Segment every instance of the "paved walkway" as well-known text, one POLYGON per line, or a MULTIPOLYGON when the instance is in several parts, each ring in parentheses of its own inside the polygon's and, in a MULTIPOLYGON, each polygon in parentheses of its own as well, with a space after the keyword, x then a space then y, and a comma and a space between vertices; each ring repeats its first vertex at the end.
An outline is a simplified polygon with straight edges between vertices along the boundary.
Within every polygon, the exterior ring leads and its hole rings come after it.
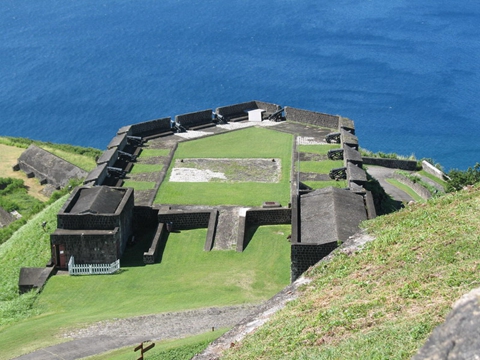
POLYGON ((144 341, 155 341, 180 338, 203 333, 216 329, 233 326, 256 310, 256 306, 243 306, 217 307, 203 309, 161 314, 98 322, 86 328, 73 332, 64 334, 70 341, 45 348, 16 358, 20 360, 52 360, 57 359, 68 360, 79 359, 112 350, 132 345, 132 356, 134 356, 133 347, 144 341))
POLYGON ((402 202, 409 202, 414 200, 412 197, 403 191, 387 182, 386 180, 393 177, 393 173, 399 169, 393 169, 377 166, 373 166, 369 165, 367 168, 367 172, 373 177, 379 181, 380 185, 384 188, 385 192, 391 196, 394 200, 402 202))

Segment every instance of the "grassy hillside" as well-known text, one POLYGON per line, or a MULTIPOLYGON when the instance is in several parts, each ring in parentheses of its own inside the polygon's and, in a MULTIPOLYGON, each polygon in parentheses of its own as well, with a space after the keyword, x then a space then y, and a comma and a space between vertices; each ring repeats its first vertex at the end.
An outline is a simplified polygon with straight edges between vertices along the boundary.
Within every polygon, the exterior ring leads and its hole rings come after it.
POLYGON ((450 194, 365 223, 368 232, 376 236, 376 240, 366 246, 364 250, 351 254, 338 254, 332 261, 322 264, 309 273, 312 283, 304 288, 299 299, 289 304, 268 323, 228 352, 226 359, 408 359, 421 347, 434 327, 443 321, 453 302, 465 293, 479 286, 480 254, 480 188, 476 187, 468 191, 450 194))

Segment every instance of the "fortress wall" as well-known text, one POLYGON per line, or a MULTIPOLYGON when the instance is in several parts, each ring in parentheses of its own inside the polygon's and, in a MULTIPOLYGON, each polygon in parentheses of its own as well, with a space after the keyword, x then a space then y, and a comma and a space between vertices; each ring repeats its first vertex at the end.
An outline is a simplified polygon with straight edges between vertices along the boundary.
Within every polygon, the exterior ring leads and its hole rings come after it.
POLYGON ((381 158, 363 157, 363 163, 366 165, 375 165, 390 168, 394 168, 398 169, 411 171, 415 171, 417 167, 417 162, 412 160, 408 160, 390 159, 381 158))
POLYGON ((116 148, 119 150, 123 150, 124 148, 127 144, 127 135, 125 132, 124 134, 118 135, 115 136, 110 142, 107 146, 107 149, 111 149, 116 148))
POLYGON ((173 229, 178 230, 182 230, 202 228, 208 228, 209 224, 210 217, 213 216, 215 211, 199 211, 195 212, 175 211, 170 211, 172 212, 160 213, 158 215, 158 223, 173 223, 173 229))
POLYGON ((335 249, 337 248, 337 242, 335 241, 330 243, 318 244, 292 243, 291 248, 291 282, 293 282, 305 272, 309 267, 314 265, 323 258, 329 254, 335 249))
POLYGON ((276 104, 259 101, 256 100, 255 102, 258 109, 263 109, 268 113, 274 113, 282 108, 281 106, 276 104))
POLYGON ((432 197, 432 196, 428 189, 421 185, 412 181, 404 175, 396 173, 393 173, 393 177, 397 180, 413 189, 414 191, 424 199, 428 199, 432 197))
POLYGON ((134 206, 133 213, 133 227, 134 231, 142 230, 145 228, 156 226, 158 225, 158 209, 153 208, 149 206, 134 206))
POLYGON ((154 133, 159 132, 169 131, 171 127, 171 117, 164 117, 166 118, 161 118, 131 125, 130 128, 130 133, 127 135, 138 136, 145 134, 150 134, 154 133))
POLYGON ((338 129, 339 125, 339 116, 316 112, 299 109, 294 108, 290 107, 285 107, 285 113, 286 119, 292 121, 300 123, 308 124, 335 129, 338 129))
POLYGON ((207 124, 213 122, 212 115, 212 109, 205 110, 191 113, 189 113, 175 116, 175 121, 176 123, 188 128, 189 127, 207 124))

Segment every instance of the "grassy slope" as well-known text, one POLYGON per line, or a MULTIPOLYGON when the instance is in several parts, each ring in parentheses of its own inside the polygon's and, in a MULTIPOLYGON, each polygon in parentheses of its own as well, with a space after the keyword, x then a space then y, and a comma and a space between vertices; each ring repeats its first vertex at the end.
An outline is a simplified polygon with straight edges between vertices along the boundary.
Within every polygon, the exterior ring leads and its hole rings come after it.
POLYGON ((58 334, 65 327, 77 327, 87 323, 105 319, 204 307, 259 302, 273 295, 289 283, 289 245, 286 237, 290 231, 289 226, 266 226, 259 228, 244 252, 226 251, 203 252, 206 229, 187 231, 171 234, 166 246, 161 263, 147 266, 143 266, 137 262, 126 263, 121 273, 113 276, 87 276, 83 277, 55 276, 50 279, 42 293, 35 308, 40 312, 38 316, 7 326, 0 331, 0 349, 8 349, 5 356, 20 354, 15 348, 21 346, 21 352, 25 352, 54 343, 64 341, 58 334))
MULTIPOLYGON (((260 206, 265 201, 278 201, 285 205, 290 201, 290 190, 289 183, 290 177, 292 145, 293 139, 291 135, 267 129, 251 127, 250 128, 219 135, 186 142, 179 144, 172 163, 177 159, 188 158, 282 158, 282 175, 280 183, 255 183, 251 182, 239 183, 178 183, 164 182, 161 186, 154 203, 222 205, 260 206)), ((171 167, 167 173, 166 180, 170 177, 171 167)))
POLYGON ((338 359, 406 359, 411 357, 422 345, 434 327, 443 321, 453 302, 465 293, 479 286, 478 274, 480 269, 480 217, 480 191, 477 186, 473 191, 447 195, 365 223, 369 232, 378 238, 360 252, 350 255, 341 254, 328 263, 322 264, 310 273, 313 282, 303 289, 303 294, 300 299, 291 303, 268 323, 229 352, 227 359, 289 359, 293 358, 338 359))

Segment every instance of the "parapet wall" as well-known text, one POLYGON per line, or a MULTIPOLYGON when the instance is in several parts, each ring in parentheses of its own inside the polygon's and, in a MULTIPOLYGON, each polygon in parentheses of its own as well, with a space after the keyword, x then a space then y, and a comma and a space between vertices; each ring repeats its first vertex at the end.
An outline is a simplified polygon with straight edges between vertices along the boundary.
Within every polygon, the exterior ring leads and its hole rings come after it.
POLYGON ((392 159, 379 158, 367 157, 363 157, 363 163, 366 165, 373 165, 385 167, 411 171, 415 171, 417 167, 417 161, 408 160, 392 159))
POLYGON ((448 177, 447 176, 444 172, 437 168, 435 166, 424 160, 422 162, 422 169, 428 173, 442 180, 444 180, 448 177))
POLYGON ((187 128, 189 127, 207 124, 213 122, 212 113, 212 109, 205 110, 191 113, 189 113, 175 116, 175 122, 187 128))
POLYGON ((130 125, 131 134, 128 135, 139 136, 143 134, 149 134, 157 132, 162 132, 170 130, 171 121, 171 117, 166 117, 130 125))
POLYGON ((335 129, 338 129, 339 125, 339 116, 316 112, 299 109, 290 107, 285 107, 285 113, 286 119, 291 121, 318 126, 335 129))
POLYGON ((216 108, 216 113, 226 117, 243 113, 247 110, 258 109, 263 109, 267 111, 265 112, 271 113, 275 112, 281 108, 280 106, 272 103, 263 102, 259 101, 251 101, 247 102, 241 103, 216 108))

